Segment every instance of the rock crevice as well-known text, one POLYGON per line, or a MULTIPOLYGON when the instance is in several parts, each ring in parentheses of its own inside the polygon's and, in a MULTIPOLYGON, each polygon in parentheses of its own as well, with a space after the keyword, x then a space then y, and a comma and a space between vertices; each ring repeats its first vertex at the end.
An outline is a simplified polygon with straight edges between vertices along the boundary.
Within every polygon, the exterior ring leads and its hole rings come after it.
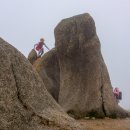
POLYGON ((28 110, 28 109, 27 105, 23 102, 21 97, 20 96, 19 88, 16 78, 17 80, 15 73, 13 65, 11 65, 12 73, 14 77, 15 82, 17 91, 17 98, 23 107, 24 109, 28 110))

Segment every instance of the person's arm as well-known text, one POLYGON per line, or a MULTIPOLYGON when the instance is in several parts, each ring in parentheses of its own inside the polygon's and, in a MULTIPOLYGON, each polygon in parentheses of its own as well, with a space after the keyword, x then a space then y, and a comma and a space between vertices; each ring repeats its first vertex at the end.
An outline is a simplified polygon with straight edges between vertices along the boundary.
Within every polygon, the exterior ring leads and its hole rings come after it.
POLYGON ((35 47, 39 44, 34 44, 34 50, 35 48, 35 47))
POLYGON ((45 47, 49 50, 50 50, 45 43, 44 42, 45 47))

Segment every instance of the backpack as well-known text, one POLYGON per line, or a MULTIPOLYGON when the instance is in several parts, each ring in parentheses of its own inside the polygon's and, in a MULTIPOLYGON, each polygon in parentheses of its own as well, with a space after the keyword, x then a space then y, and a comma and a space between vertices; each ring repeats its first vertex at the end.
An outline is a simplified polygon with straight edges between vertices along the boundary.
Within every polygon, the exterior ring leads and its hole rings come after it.
POLYGON ((119 94, 118 99, 121 100, 122 100, 122 92, 119 92, 119 94))

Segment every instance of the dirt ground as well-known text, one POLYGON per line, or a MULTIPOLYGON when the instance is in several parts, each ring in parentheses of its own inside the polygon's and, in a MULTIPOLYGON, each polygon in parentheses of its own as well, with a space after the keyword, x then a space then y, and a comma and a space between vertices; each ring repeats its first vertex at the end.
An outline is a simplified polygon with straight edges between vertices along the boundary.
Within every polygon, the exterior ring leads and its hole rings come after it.
POLYGON ((83 125, 87 127, 85 128, 90 128, 87 130, 130 130, 130 118, 125 118, 127 119, 102 119, 88 120, 81 120, 77 121, 79 122, 83 125))

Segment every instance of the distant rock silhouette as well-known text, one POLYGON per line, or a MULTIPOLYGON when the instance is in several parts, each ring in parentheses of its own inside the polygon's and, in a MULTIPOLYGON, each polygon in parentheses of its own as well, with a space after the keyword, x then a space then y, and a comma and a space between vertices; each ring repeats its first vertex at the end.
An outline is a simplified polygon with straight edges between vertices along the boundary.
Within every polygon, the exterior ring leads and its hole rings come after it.
POLYGON ((112 88, 109 76, 106 65, 105 65, 101 52, 100 42, 97 36, 96 31, 94 20, 92 18, 89 14, 81 14, 83 15, 79 15, 69 18, 65 19, 60 22, 55 29, 55 37, 57 53, 59 61, 60 71, 60 87, 59 96, 58 100, 60 105, 65 109, 65 111, 72 113, 78 116, 83 116, 88 115, 93 112, 100 116, 112 116, 113 114, 117 116, 118 117, 124 117, 128 116, 128 113, 120 107, 118 105, 115 100, 112 92, 112 88))
POLYGON ((27 59, 18 51, 12 46, 10 45, 2 39, 0 37, 0 130, 77 130, 84 129, 66 114, 47 91, 41 79, 37 73, 27 59))

